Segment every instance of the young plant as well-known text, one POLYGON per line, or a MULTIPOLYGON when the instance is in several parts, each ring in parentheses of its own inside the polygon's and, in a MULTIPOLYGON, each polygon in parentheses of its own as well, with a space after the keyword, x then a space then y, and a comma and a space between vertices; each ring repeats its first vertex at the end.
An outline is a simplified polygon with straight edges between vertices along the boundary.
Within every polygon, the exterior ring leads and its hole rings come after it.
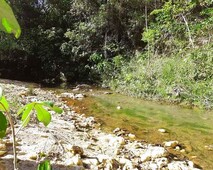
MULTIPOLYGON (((5 97, 5 96, 2 95, 2 89, 0 86, 0 138, 2 138, 6 136, 7 122, 7 117, 12 131, 13 146, 14 162, 14 170, 17 170, 17 162, 16 143, 16 136, 21 128, 25 126, 29 123, 31 114, 34 109, 35 112, 38 120, 44 124, 46 126, 50 123, 51 119, 51 115, 47 108, 50 110, 57 112, 55 113, 60 113, 64 112, 60 108, 56 106, 51 102, 35 102, 29 103, 20 109, 19 110, 17 114, 20 115, 22 115, 21 119, 23 123, 19 130, 15 133, 14 123, 13 122, 12 117, 10 113, 9 105, 5 97)), ((45 166, 47 164, 46 162, 45 166)))
MULTIPOLYGON (((46 108, 48 108, 58 113, 62 113, 62 110, 54 105, 53 103, 49 102, 33 102, 26 105, 18 111, 18 115, 22 115, 22 120, 23 122, 21 127, 19 130, 24 126, 25 126, 29 123, 32 110, 35 110, 38 120, 44 124, 46 126, 50 123, 51 119, 51 115, 46 108)), ((0 86, 0 138, 2 138, 6 136, 7 123, 7 117, 12 131, 13 146, 14 162, 14 170, 17 170, 17 162, 16 143, 16 135, 18 132, 15 135, 15 130, 14 125, 11 114, 10 113, 9 105, 6 99, 2 94, 2 89, 0 86)), ((9 6, 5 0, 0 0, 0 30, 10 34, 13 33, 16 38, 19 38, 21 31, 20 27, 16 19, 10 6, 9 6)), ((38 170, 50 170, 51 168, 49 161, 46 161, 38 165, 38 170)))

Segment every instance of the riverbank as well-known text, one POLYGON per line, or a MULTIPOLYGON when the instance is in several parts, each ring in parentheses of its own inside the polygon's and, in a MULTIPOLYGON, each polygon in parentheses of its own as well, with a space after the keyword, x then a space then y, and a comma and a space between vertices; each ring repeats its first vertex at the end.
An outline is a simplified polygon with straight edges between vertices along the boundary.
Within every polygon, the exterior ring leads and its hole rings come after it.
MULTIPOLYGON (((72 108, 68 107, 64 99, 67 98, 73 98, 77 101, 85 96, 79 94, 65 93, 57 94, 50 90, 43 90, 39 88, 28 88, 24 85, 8 84, 1 83, 0 86, 2 87, 14 113, 15 113, 18 106, 25 104, 31 101, 53 101, 57 106, 61 107, 64 111, 60 116, 52 112, 52 122, 46 127, 36 121, 34 118, 29 125, 21 130, 17 136, 17 142, 19 165, 20 170, 28 169, 29 170, 33 169, 34 170, 37 164, 44 159, 50 159, 54 169, 109 169, 128 169, 132 170, 141 169, 167 169, 171 170, 176 169, 197 169, 193 162, 186 159, 180 159, 180 157, 173 155, 168 152, 168 147, 178 146, 178 142, 170 142, 174 144, 163 146, 154 144, 150 144, 142 141, 137 141, 134 135, 117 128, 111 135, 100 130, 98 121, 97 123, 93 117, 85 117, 85 115, 75 112, 72 108)), ((12 157, 10 135, 1 141, 1 146, 0 150, 6 152, 1 155, 0 167, 4 170, 10 170, 12 157)), ((15 118, 16 124, 16 130, 20 128, 21 123, 19 118, 15 118)))

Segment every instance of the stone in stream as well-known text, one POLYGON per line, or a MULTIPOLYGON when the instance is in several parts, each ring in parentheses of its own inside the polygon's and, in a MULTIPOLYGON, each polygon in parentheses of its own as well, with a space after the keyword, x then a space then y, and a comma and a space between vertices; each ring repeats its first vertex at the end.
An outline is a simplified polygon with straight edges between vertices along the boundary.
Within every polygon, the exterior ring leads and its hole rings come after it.
POLYGON ((121 108, 121 106, 117 106, 117 110, 120 110, 121 108))
POLYGON ((130 133, 129 135, 128 133, 128 136, 130 140, 133 140, 137 137, 135 135, 130 133))
POLYGON ((165 147, 169 147, 174 148, 180 143, 177 141, 167 141, 163 143, 165 147))
POLYGON ((167 132, 166 129, 158 129, 158 131, 162 133, 166 133, 167 132))
POLYGON ((210 151, 213 151, 213 145, 206 145, 205 148, 210 151))

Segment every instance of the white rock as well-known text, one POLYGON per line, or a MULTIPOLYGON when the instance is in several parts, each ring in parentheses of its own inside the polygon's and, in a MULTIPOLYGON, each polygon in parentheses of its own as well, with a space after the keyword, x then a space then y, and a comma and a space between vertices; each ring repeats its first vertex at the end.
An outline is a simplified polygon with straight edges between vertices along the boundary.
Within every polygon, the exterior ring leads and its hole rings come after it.
POLYGON ((155 146, 157 147, 150 147, 144 152, 146 153, 143 153, 140 157, 142 162, 144 162, 157 158, 166 156, 167 154, 166 150, 162 147, 161 147, 155 146))
POLYGON ((149 166, 149 169, 154 170, 155 170, 159 169, 158 165, 154 162, 151 162, 149 166))
POLYGON ((72 93, 61 93, 60 97, 61 95, 61 97, 74 98, 74 94, 72 93))
POLYGON ((97 159, 84 159, 83 162, 85 164, 94 165, 98 165, 99 163, 97 159))
POLYGON ((181 150, 180 146, 176 146, 175 149, 176 151, 180 151, 181 150))
POLYGON ((72 162, 73 160, 74 165, 80 165, 78 166, 83 165, 83 163, 80 157, 80 155, 74 155, 76 156, 72 157, 72 162))
POLYGON ((194 167, 194 163, 191 161, 186 162, 188 163, 189 167, 193 167, 192 168, 194 167))
POLYGON ((106 91, 106 92, 103 93, 105 94, 114 94, 111 92, 106 91))
POLYGON ((158 129, 158 131, 162 133, 166 133, 166 130, 164 129, 158 129))
POLYGON ((129 139, 133 140, 137 137, 135 135, 130 133, 131 134, 128 134, 129 139))
POLYGON ((164 157, 162 158, 156 158, 155 161, 158 166, 159 169, 161 169, 168 164, 168 159, 164 157))
POLYGON ((118 137, 117 139, 119 144, 121 145, 125 145, 125 139, 122 137, 118 137))
POLYGON ((129 170, 135 169, 134 168, 132 161, 128 160, 125 164, 123 168, 123 170, 126 170, 124 169, 129 170))
POLYGON ((73 158, 68 158, 70 159, 66 159, 64 162, 65 165, 67 166, 74 165, 74 163, 72 159, 73 158))
POLYGON ((117 110, 120 110, 121 108, 121 106, 117 106, 117 110))
POLYGON ((81 89, 79 88, 75 88, 71 91, 79 91, 81 89))
POLYGON ((84 95, 82 94, 77 94, 76 93, 75 98, 84 98, 84 95))
POLYGON ((194 168, 190 165, 186 165, 188 164, 184 161, 174 161, 168 164, 168 169, 171 170, 199 170, 196 168, 194 168))
POLYGON ((180 143, 177 141, 168 141, 163 143, 165 147, 170 147, 174 148, 180 143))
POLYGON ((185 153, 187 151, 185 149, 181 149, 180 151, 181 153, 185 153))
POLYGON ((102 163, 106 162, 106 159, 107 161, 110 157, 106 155, 100 154, 97 156, 99 162, 102 163))

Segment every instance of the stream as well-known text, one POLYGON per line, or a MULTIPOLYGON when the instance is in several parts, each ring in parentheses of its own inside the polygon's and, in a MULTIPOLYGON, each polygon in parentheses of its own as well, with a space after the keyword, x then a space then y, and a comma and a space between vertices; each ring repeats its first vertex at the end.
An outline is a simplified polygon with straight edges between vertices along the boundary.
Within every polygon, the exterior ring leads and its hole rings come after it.
POLYGON ((180 106, 156 102, 146 101, 130 97, 101 89, 94 89, 89 91, 85 92, 81 92, 87 96, 87 97, 80 101, 70 99, 66 99, 68 104, 74 108, 79 113, 84 114, 87 116, 94 116, 101 125, 101 127, 104 131, 111 132, 118 127, 136 135, 137 139, 145 141, 149 143, 153 143, 161 145, 166 141, 170 141, 177 140, 183 150, 178 150, 171 149, 170 152, 180 156, 182 158, 187 157, 195 163, 199 165, 204 169, 213 169, 213 111, 203 110, 195 108, 191 109, 184 108, 180 106), (164 133, 157 131, 163 128, 166 132, 164 133))
MULTIPOLYGON (((140 99, 130 97, 113 92, 107 89, 102 89, 92 88, 73 91, 72 87, 66 89, 56 88, 41 88, 50 90, 60 94, 65 92, 72 93, 81 93, 87 96, 80 100, 76 100, 69 98, 64 98, 67 104, 73 108, 77 113, 95 117, 95 120, 101 125, 100 128, 105 131, 111 133, 118 127, 136 135, 137 140, 149 143, 153 143, 159 145, 163 145, 163 142, 177 140, 179 143, 179 148, 173 149, 168 149, 169 153, 176 155, 181 159, 188 158, 201 167, 206 170, 213 170, 213 111, 203 110, 196 108, 190 109, 175 105, 168 104, 160 102, 145 101, 140 99), (162 129, 166 132, 160 132, 159 129, 162 129)), ((15 84, 23 84, 27 87, 32 89, 37 86, 37 84, 11 81, 15 84)), ((10 80, 0 80, 3 82, 10 83, 10 80)))

